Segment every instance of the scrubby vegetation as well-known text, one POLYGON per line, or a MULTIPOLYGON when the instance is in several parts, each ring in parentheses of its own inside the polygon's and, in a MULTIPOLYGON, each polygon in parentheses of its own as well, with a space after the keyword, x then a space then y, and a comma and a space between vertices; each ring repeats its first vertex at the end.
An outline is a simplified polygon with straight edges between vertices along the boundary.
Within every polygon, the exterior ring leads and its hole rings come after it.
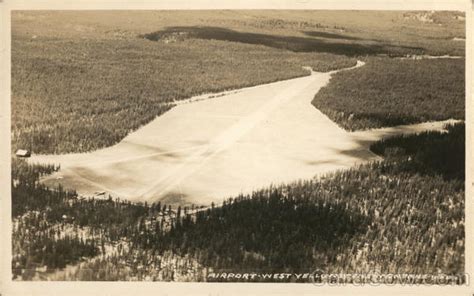
POLYGON ((312 103, 317 108, 342 127, 349 131, 429 121, 451 119, 449 118, 464 119, 465 114, 465 59, 437 59, 423 60, 375 58, 367 58, 365 66, 349 71, 343 71, 335 74, 328 85, 320 90, 316 95, 312 103))
POLYGON ((53 236, 55 231, 68 234, 68 240, 75 251, 67 252, 61 262, 75 262, 82 260, 70 273, 57 275, 50 270, 49 278, 85 280, 207 280, 206 276, 210 271, 229 270, 236 272, 252 271, 277 272, 311 272, 318 269, 328 272, 361 273, 377 271, 383 273, 461 274, 464 269, 464 177, 464 164, 458 155, 464 155, 463 124, 448 127, 448 133, 430 133, 384 141, 373 145, 373 151, 388 156, 385 160, 330 174, 318 180, 309 180, 262 189, 251 194, 228 200, 221 205, 208 208, 173 208, 159 204, 138 204, 112 199, 84 199, 71 192, 47 189, 35 181, 42 172, 52 169, 31 168, 15 160, 16 173, 13 186, 14 232, 14 274, 24 279, 35 278, 34 266, 39 267, 45 265, 50 269, 65 265, 45 259, 45 249, 34 248, 35 252, 26 251, 35 246, 64 244, 62 236, 53 236), (438 160, 446 166, 440 166, 431 159, 442 151, 443 157, 438 160), (39 230, 39 236, 25 235, 31 229, 39 230), (40 233, 53 233, 45 237, 40 233))

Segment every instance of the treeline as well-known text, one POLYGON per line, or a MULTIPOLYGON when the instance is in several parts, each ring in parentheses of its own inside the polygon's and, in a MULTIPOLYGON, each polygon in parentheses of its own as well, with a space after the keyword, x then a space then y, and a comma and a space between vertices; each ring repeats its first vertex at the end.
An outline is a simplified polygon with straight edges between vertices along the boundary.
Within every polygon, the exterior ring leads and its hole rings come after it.
POLYGON ((384 157, 386 161, 394 161, 400 163, 396 166, 402 171, 430 175, 440 175, 447 179, 456 179, 462 181, 465 179, 465 123, 457 123, 457 124, 445 126, 447 133, 442 133, 430 131, 414 135, 405 135, 390 137, 377 142, 371 145, 370 149, 375 153, 384 157))
POLYGON ((186 220, 175 227, 161 239, 165 247, 180 250, 181 254, 194 254, 202 264, 208 264, 218 270, 221 268, 238 272, 260 268, 265 271, 278 270, 287 272, 304 271, 309 272, 319 269, 329 272, 340 272, 355 273, 377 271, 384 273, 436 273, 440 270, 447 273, 462 272, 464 264, 464 193, 461 181, 446 181, 439 177, 424 176, 402 173, 393 164, 375 163, 329 176, 320 181, 307 181, 260 191, 248 196, 237 199, 228 205, 201 213, 202 217, 192 222, 186 220), (294 207, 284 208, 289 203, 288 196, 296 199, 294 207), (277 209, 284 209, 283 213, 267 206, 273 202, 277 209), (325 233, 326 229, 339 237, 335 241, 330 234, 325 233), (301 214, 298 210, 300 206, 307 214, 301 214), (314 206, 308 208, 305 200, 314 206))
POLYGON ((317 269, 327 272, 361 273, 374 272, 386 273, 445 274, 461 274, 464 270, 464 180, 460 172, 454 173, 454 169, 465 171, 455 152, 463 153, 463 125, 448 126, 448 133, 430 133, 384 141, 374 146, 373 150, 388 156, 386 160, 363 165, 349 170, 332 173, 320 178, 267 188, 227 200, 221 206, 181 208, 173 209, 160 203, 133 203, 116 199, 84 199, 69 191, 45 188, 38 182, 23 182, 18 172, 39 172, 40 168, 28 170, 18 168, 13 190, 14 226, 13 241, 15 277, 23 279, 34 279, 33 271, 45 266, 51 270, 45 277, 81 280, 161 280, 204 281, 210 271, 312 272, 317 269), (432 162, 434 150, 443 151, 445 164, 458 163, 455 167, 440 172, 432 162), (77 268, 67 274, 53 273, 52 269, 76 262, 77 268), (64 255, 55 262, 51 257, 53 247, 64 255))
POLYGON ((355 59, 331 54, 311 53, 298 54, 277 49, 212 40, 188 40, 182 43, 164 44, 137 38, 129 40, 91 39, 86 42, 81 38, 74 39, 38 38, 32 41, 30 37, 13 34, 12 44, 12 149, 24 148, 40 154, 55 153, 84 152, 110 146, 118 142, 131 132, 148 123, 174 106, 175 101, 202 94, 234 89, 308 75, 302 66, 311 66, 316 71, 325 71, 348 67, 356 63, 355 59))
MULTIPOLYGON (((166 270, 166 280, 203 280, 210 271, 239 272, 257 271, 270 272, 312 272, 318 269, 326 272, 363 273, 375 272, 388 273, 461 274, 464 269, 464 196, 463 183, 458 180, 445 180, 440 176, 421 175, 401 172, 395 163, 376 163, 329 175, 319 181, 313 180, 269 188, 227 201, 220 207, 212 207, 191 216, 187 215, 177 218, 168 231, 158 231, 149 223, 133 239, 133 252, 112 255, 105 268, 116 279, 164 280, 164 276, 155 270, 166 270), (174 270, 164 269, 162 255, 173 253, 174 270)), ((84 264, 72 277, 100 280, 109 278, 103 272, 100 277, 87 272, 88 268, 101 266, 96 262, 84 264)))
POLYGON ((160 241, 158 248, 177 250, 181 254, 193 254, 202 264, 219 269, 229 269, 239 272, 258 268, 268 271, 276 270, 288 272, 318 268, 330 272, 369 272, 375 270, 384 273, 436 273, 440 270, 449 273, 462 273, 464 266, 464 184, 465 127, 462 123, 448 126, 446 133, 430 132, 403 137, 390 138, 373 145, 372 150, 385 156, 385 160, 328 175, 320 180, 305 181, 266 189, 225 202, 221 207, 214 207, 198 213, 196 219, 184 219, 176 224, 160 241))
POLYGON ((168 232, 153 246, 161 250, 176 250, 180 255, 193 254, 202 265, 217 268, 241 272, 261 270, 279 272, 313 271, 315 266, 324 267, 336 263, 336 256, 349 245, 347 245, 354 236, 366 232, 370 221, 358 211, 350 211, 345 204, 323 199, 314 200, 306 189, 296 188, 292 185, 260 191, 248 196, 241 196, 224 202, 221 207, 216 207, 197 213, 196 220, 189 217, 178 220, 173 228, 168 232))
POLYGON ((465 118, 465 59, 442 59, 408 60, 370 57, 365 59, 367 65, 350 71, 343 71, 335 74, 328 85, 322 88, 314 97, 312 104, 343 128, 351 131, 415 123, 429 121, 465 118))
MULTIPOLYGON (((100 199, 79 197, 75 191, 65 190, 60 187, 50 189, 39 182, 40 177, 60 169, 52 165, 31 165, 20 159, 12 159, 12 208, 13 226, 12 241, 13 253, 12 268, 14 279, 48 279, 48 276, 69 264, 76 264, 102 255, 102 261, 107 260, 104 256, 118 256, 122 259, 126 258, 125 266, 139 262, 133 259, 139 255, 143 246, 147 246, 156 240, 149 234, 169 231, 175 220, 182 216, 197 212, 202 208, 195 206, 174 209, 169 205, 159 203, 134 203, 118 199, 106 198, 100 199), (123 248, 118 249, 119 242, 126 241, 123 248), (115 250, 109 254, 106 250, 111 248, 115 250)), ((168 259, 158 259, 166 266, 175 262, 174 253, 169 252, 168 259)), ((161 279, 171 279, 170 275, 175 271, 162 272, 156 271, 157 276, 161 279)))

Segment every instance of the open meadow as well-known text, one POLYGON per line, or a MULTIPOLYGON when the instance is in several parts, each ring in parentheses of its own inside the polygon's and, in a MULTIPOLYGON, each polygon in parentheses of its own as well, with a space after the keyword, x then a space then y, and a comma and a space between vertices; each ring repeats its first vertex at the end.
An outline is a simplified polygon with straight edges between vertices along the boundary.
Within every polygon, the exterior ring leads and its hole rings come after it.
POLYGON ((12 15, 12 152, 24 148, 33 154, 28 159, 12 158, 13 274, 14 280, 42 280, 225 281, 208 276, 216 272, 255 272, 396 273, 461 275, 464 271, 465 91, 465 17, 463 12, 383 11, 222 11, 15 11, 12 15))

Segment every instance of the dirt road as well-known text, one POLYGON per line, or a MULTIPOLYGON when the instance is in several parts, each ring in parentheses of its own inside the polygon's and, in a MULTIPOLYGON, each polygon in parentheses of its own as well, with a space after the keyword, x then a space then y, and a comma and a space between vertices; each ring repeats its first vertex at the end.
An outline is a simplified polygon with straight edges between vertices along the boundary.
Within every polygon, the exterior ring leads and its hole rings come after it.
MULTIPOLYGON (((180 104, 147 125, 132 133, 115 146, 89 153, 62 155, 32 155, 30 162, 59 163, 62 169, 43 181, 50 186, 59 183, 66 187, 75 188, 80 194, 89 195, 104 191, 134 201, 158 201, 174 204, 209 204, 240 193, 246 193, 269 185, 309 178, 331 171, 348 168, 358 163, 378 159, 368 148, 370 143, 387 135, 416 132, 428 129, 441 129, 444 123, 437 123, 384 129, 366 132, 349 133, 340 128, 312 105, 311 101, 320 88, 327 84, 332 73, 313 73, 309 76, 242 89, 214 99, 202 100, 192 100, 187 104, 180 104)), ((356 67, 364 65, 360 61, 356 67)))

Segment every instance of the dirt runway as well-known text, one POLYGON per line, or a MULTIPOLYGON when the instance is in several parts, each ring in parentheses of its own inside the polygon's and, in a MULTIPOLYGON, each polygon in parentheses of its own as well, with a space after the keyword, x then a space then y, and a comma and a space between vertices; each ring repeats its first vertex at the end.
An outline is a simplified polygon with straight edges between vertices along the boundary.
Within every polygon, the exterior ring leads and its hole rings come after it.
MULTIPOLYGON (((193 203, 207 205, 241 193, 245 193, 273 184, 311 178, 317 175, 340 169, 345 169, 357 164, 379 158, 368 150, 370 143, 388 135, 442 129, 444 122, 431 123, 361 132, 350 133, 340 128, 312 105, 311 101, 320 88, 328 83, 332 73, 313 73, 312 75, 243 89, 208 100, 190 100, 190 103, 180 104, 130 135, 114 146, 88 153, 60 155, 32 155, 30 162, 61 164, 61 170, 42 181, 53 186, 60 183, 67 188, 74 188, 81 194, 89 196, 101 191, 133 201, 162 201, 169 204, 182 205, 193 203)), ((364 65, 360 61, 357 66, 364 65)))

